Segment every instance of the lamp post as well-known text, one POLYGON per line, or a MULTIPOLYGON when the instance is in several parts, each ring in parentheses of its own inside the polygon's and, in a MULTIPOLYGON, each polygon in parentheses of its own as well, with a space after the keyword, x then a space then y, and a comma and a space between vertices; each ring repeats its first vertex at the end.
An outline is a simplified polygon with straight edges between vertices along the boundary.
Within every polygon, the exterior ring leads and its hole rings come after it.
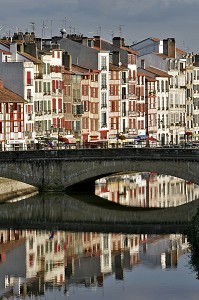
POLYGON ((58 120, 57 128, 58 138, 58 151, 59 149, 60 143, 59 139, 60 127, 60 123, 61 117, 59 117, 58 120))
POLYGON ((119 143, 119 122, 118 121, 115 123, 111 123, 111 129, 114 129, 114 125, 116 125, 116 129, 115 127, 116 131, 116 146, 118 149, 119 143))
POLYGON ((116 133, 117 141, 117 149, 119 146, 119 124, 117 121, 116 125, 117 135, 116 133))

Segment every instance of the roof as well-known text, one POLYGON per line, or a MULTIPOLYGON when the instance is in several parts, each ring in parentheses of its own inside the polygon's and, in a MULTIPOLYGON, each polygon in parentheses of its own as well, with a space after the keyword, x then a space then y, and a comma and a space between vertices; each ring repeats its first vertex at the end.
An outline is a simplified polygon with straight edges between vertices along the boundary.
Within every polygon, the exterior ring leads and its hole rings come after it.
POLYGON ((121 69, 124 69, 111 63, 109 63, 109 70, 112 71, 121 71, 121 69))
POLYGON ((22 40, 15 40, 7 39, 9 40, 5 39, 1 39, 0 42, 2 44, 6 45, 8 48, 11 43, 15 43, 21 45, 25 42, 22 40))
POLYGON ((146 81, 155 82, 156 80, 156 79, 152 77, 148 76, 146 76, 144 77, 148 80, 146 81))
POLYGON ((149 37, 147 38, 142 40, 138 42, 136 42, 131 46, 137 45, 143 42, 149 40, 153 40, 151 41, 157 42, 161 40, 158 38, 153 37, 149 37))
POLYGON ((160 57, 165 58, 165 59, 171 57, 167 55, 162 53, 154 53, 156 52, 152 53, 160 57))
POLYGON ((166 72, 156 68, 149 66, 150 67, 146 68, 146 70, 154 74, 158 77, 173 77, 166 72))
POLYGON ((94 73, 97 74, 95 73, 100 73, 100 70, 99 70, 88 68, 74 64, 72 64, 72 71, 75 72, 79 72, 84 74, 85 76, 86 74, 90 75, 94 73))
POLYGON ((146 74, 142 71, 144 70, 141 70, 137 69, 137 75, 140 76, 146 76, 146 74))
POLYGON ((177 52, 182 55, 186 55, 184 54, 188 53, 183 50, 178 48, 176 48, 176 52, 177 52))
POLYGON ((19 54, 30 60, 35 63, 42 63, 42 61, 37 58, 35 58, 35 57, 30 55, 30 54, 23 52, 18 52, 18 54, 19 54))
POLYGON ((6 55, 7 53, 7 55, 11 55, 11 52, 3 50, 0 49, 0 52, 6 55))
POLYGON ((4 87, 0 87, 0 103, 26 103, 27 101, 22 97, 10 90, 4 87))
POLYGON ((139 53, 139 52, 131 49, 131 48, 124 46, 120 47, 120 48, 126 51, 131 54, 138 55, 139 53))

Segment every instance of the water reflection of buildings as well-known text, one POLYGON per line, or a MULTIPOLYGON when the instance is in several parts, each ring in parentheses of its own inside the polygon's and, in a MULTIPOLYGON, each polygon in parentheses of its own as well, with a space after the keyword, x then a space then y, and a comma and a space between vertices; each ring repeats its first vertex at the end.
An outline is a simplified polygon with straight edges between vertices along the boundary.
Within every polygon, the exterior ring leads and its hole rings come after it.
POLYGON ((3 295, 10 299, 13 295, 19 297, 44 295, 49 289, 58 289, 64 293, 70 292, 70 286, 79 285, 89 287, 103 287, 106 277, 114 275, 116 280, 125 280, 125 271, 132 271, 139 264, 145 264, 149 267, 157 267, 161 268, 172 267, 177 267, 178 258, 188 247, 186 237, 181 235, 171 235, 163 236, 149 235, 93 233, 91 232, 80 233, 64 232, 25 231, 20 233, 12 231, 0 231, 0 233, 5 237, 9 235, 15 237, 12 241, 6 238, 1 240, 0 282, 0 297, 3 295), (12 252, 12 255, 5 255, 12 252))
POLYGON ((131 206, 148 207, 174 207, 194 200, 199 198, 199 187, 193 183, 185 181, 181 179, 171 176, 163 175, 159 175, 156 173, 135 173, 131 174, 127 174, 111 176, 100 179, 96 181, 95 191, 96 195, 100 196, 111 201, 119 203, 123 205, 131 206))

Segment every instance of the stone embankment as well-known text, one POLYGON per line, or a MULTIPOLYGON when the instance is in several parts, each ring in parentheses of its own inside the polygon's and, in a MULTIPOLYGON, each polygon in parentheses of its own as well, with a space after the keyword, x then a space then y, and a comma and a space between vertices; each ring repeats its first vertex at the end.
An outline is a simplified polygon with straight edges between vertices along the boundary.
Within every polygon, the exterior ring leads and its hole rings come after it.
POLYGON ((38 193, 38 189, 35 187, 24 183, 9 179, 0 177, 0 202, 3 202, 11 200, 19 200, 22 198, 38 193))

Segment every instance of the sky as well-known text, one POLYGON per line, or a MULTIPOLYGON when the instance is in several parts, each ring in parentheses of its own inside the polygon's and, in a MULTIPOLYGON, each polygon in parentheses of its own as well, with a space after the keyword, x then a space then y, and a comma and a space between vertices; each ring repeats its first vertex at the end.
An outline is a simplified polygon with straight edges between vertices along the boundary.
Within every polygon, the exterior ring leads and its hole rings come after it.
POLYGON ((28 32, 35 31, 38 36, 48 38, 55 35, 60 35, 60 29, 65 28, 70 33, 82 34, 86 36, 100 35, 110 42, 113 36, 120 36, 124 38, 126 45, 131 45, 149 37, 154 37, 162 39, 171 37, 176 39, 176 45, 183 50, 190 52, 199 53, 199 0, 1 0, 0 19, 0 37, 12 35, 16 31, 28 32))

